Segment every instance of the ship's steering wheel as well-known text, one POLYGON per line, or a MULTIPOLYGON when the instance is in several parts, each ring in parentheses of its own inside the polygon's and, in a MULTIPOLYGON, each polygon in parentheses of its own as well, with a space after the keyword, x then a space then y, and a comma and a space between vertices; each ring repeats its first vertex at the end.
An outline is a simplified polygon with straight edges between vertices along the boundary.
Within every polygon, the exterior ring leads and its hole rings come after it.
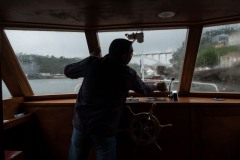
POLYGON ((157 139, 159 136, 161 129, 165 127, 172 127, 172 124, 162 125, 160 124, 158 120, 153 114, 153 110, 157 104, 153 103, 151 108, 149 112, 143 112, 136 114, 133 112, 129 106, 127 106, 130 110, 134 116, 131 122, 130 123, 129 130, 130 136, 133 140, 135 142, 138 144, 143 145, 155 144, 160 150, 162 150, 160 146, 157 143, 157 139))

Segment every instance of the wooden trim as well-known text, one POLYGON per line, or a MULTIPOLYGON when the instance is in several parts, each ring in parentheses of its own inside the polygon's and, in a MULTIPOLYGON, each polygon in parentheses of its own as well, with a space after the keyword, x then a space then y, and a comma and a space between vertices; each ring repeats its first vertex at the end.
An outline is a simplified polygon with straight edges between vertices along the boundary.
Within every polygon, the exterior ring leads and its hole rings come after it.
POLYGON ((4 56, 2 56, 1 61, 3 67, 2 68, 2 72, 1 70, 2 76, 2 78, 9 91, 11 94, 12 95, 17 97, 23 95, 21 91, 20 87, 17 82, 16 79, 14 82, 15 76, 14 78, 14 74, 10 68, 8 63, 4 56))
POLYGON ((138 24, 140 23, 126 24, 107 25, 97 26, 87 26, 69 25, 55 24, 35 23, 30 23, 10 22, 0 22, 0 27, 7 28, 12 28, 17 29, 21 28, 39 30, 47 29, 54 30, 56 29, 61 30, 70 30, 83 31, 87 29, 94 30, 104 30, 125 29, 135 29, 136 27, 141 28, 145 28, 164 27, 182 27, 194 25, 208 25, 220 23, 226 23, 226 22, 230 23, 239 21, 240 17, 240 15, 235 15, 237 16, 229 17, 224 17, 215 19, 211 19, 199 21, 181 22, 168 22, 162 23, 164 22, 154 23, 146 23, 138 24))
POLYGON ((179 96, 186 95, 188 95, 190 90, 192 79, 193 74, 195 66, 195 62, 197 57, 198 49, 201 37, 203 25, 199 25, 197 26, 191 26, 189 29, 187 42, 186 47, 185 57, 184 58, 184 62, 182 70, 182 75, 180 83, 179 96))
MULTIPOLYGON (((238 93, 222 93, 217 92, 213 93, 198 93, 194 92, 196 93, 189 93, 187 97, 186 95, 179 96, 180 98, 182 97, 186 97, 204 98, 225 98, 236 99, 240 99, 240 94, 238 93)), ((48 95, 32 96, 28 96, 24 97, 24 101, 30 101, 53 100, 70 99, 75 99, 77 98, 77 94, 63 94, 59 95, 48 95)), ((168 93, 166 92, 155 92, 152 94, 148 96, 153 97, 167 97, 168 95, 168 93)), ((130 97, 147 97, 140 94, 132 92, 131 92, 127 95, 130 97)))
POLYGON ((99 56, 101 57, 102 55, 100 51, 100 53, 98 52, 94 52, 98 50, 96 49, 101 47, 100 46, 97 32, 95 31, 97 30, 86 30, 85 33, 88 46, 90 55, 92 52, 95 56, 99 56))
POLYGON ((205 92, 207 93, 200 92, 202 93, 198 92, 198 93, 196 92, 194 93, 189 93, 188 96, 193 97, 203 97, 218 98, 229 98, 236 99, 240 99, 240 94, 238 93, 233 93, 225 92, 227 93, 222 92, 218 92, 212 93, 208 92, 210 93, 205 92))
POLYGON ((212 25, 219 24, 234 23, 239 23, 240 21, 240 15, 235 15, 237 16, 230 17, 226 17, 218 19, 214 19, 204 20, 202 23, 202 25, 212 25))
MULTIPOLYGON (((132 101, 126 101, 126 104, 152 104, 153 102, 157 104, 159 103, 162 104, 174 104, 178 105, 179 104, 239 104, 240 102, 240 100, 238 99, 228 99, 218 100, 211 98, 207 98, 189 97, 179 97, 178 101, 169 101, 168 97, 164 97, 164 100, 156 101, 152 101, 150 100, 146 97, 134 97, 139 100, 137 101, 130 102, 132 101)), ((70 106, 74 106, 76 100, 75 98, 73 99, 68 99, 50 100, 44 100, 34 101, 22 102, 23 106, 30 106, 28 107, 38 106, 47 107, 45 106, 50 105, 51 107, 70 106)), ((202 107, 204 107, 203 105, 202 107)))
POLYGON ((28 96, 24 97, 24 101, 30 101, 45 100, 52 100, 67 99, 75 99, 77 98, 77 94, 64 94, 62 95, 49 95, 33 96, 28 96))
POLYGON ((238 150, 232 150, 234 144, 238 146, 238 142, 233 139, 238 139, 234 135, 238 135, 239 131, 239 119, 240 115, 239 104, 234 104, 229 105, 221 104, 209 104, 205 107, 201 105, 197 105, 191 106, 191 128, 192 144, 191 151, 193 160, 212 159, 227 159, 225 158, 219 157, 220 153, 224 150, 225 155, 232 155, 228 153, 238 153, 238 150), (205 151, 209 151, 209 145, 211 146, 213 144, 217 146, 211 148, 212 154, 206 154, 205 151), (224 138, 224 146, 221 142, 223 136, 224 138), (223 150, 219 152, 218 148, 223 150), (214 129, 215 134, 212 133, 214 129), (207 122, 206 119, 204 119, 207 118, 207 122), (235 142, 237 143, 232 143, 235 142))
POLYGON ((3 58, 2 60, 5 68, 3 70, 2 68, 3 79, 5 83, 6 81, 6 85, 8 88, 13 97, 26 96, 34 95, 33 94, 33 92, 27 79, 20 65, 7 37, 5 33, 3 31, 2 33, 2 42, 3 58))
MULTIPOLYGON (((0 159, 4 159, 4 154, 3 139, 3 108, 2 93, 2 74, 1 72, 2 64, 0 60, 0 81, 1 79, 0 86, 0 97, 1 101, 0 106, 0 122, 1 120, 0 125, 0 159)), ((0 59, 2 59, 2 37, 1 39, 2 35, 2 28, 0 31, 0 59)))

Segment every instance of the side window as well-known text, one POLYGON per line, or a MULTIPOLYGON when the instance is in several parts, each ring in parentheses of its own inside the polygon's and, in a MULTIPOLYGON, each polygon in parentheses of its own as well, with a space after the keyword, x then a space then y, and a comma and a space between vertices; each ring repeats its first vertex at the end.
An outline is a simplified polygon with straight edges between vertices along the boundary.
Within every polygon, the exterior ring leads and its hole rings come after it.
POLYGON ((196 62, 193 78, 191 89, 191 92, 239 92, 240 88, 240 71, 239 73, 240 67, 240 23, 236 24, 232 24, 216 26, 206 27, 203 28, 200 45, 196 62))
POLYGON ((81 32, 66 32, 44 31, 37 31, 15 30, 4 30, 16 55, 23 70, 32 88, 35 95, 53 94, 57 94, 74 93, 81 84, 82 82, 82 78, 73 80, 66 78, 63 73, 64 67, 68 64, 76 62, 90 55, 89 53, 85 36, 85 33, 81 32))

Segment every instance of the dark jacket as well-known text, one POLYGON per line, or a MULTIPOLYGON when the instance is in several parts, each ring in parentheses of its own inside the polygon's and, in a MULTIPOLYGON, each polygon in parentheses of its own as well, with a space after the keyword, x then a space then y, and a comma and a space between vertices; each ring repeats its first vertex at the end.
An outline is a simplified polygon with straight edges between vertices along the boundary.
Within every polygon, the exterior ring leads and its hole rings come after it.
POLYGON ((73 121, 74 127, 84 132, 94 133, 104 135, 114 135, 117 131, 119 122, 125 103, 129 90, 132 90, 141 94, 146 95, 153 92, 155 89, 155 87, 150 85, 145 85, 137 74, 136 71, 125 65, 122 65, 119 60, 115 59, 108 55, 102 58, 91 56, 79 62, 68 65, 65 67, 64 74, 69 78, 75 79, 80 77, 84 77, 80 90, 79 90, 76 102, 73 121))

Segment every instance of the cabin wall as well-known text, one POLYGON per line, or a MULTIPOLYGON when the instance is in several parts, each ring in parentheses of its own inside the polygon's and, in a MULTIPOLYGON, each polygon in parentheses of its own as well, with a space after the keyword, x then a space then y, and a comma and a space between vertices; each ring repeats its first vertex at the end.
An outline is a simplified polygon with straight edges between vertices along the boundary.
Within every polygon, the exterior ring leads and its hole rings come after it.
POLYGON ((236 160, 240 159, 240 111, 239 104, 226 104, 216 104, 206 105, 198 104, 192 105, 192 126, 193 148, 192 146, 193 159, 200 160, 211 160, 215 159, 222 160, 228 160, 226 159, 236 160))
POLYGON ((23 101, 23 98, 15 98, 11 99, 7 99, 2 101, 3 105, 3 119, 6 120, 13 119, 14 117, 14 115, 18 114, 20 111, 21 113, 20 109, 20 105, 23 101))
POLYGON ((36 148, 41 146, 41 139, 42 138, 37 135, 37 129, 35 121, 32 116, 28 115, 30 116, 28 118, 24 118, 22 117, 16 120, 10 121, 6 123, 4 123, 4 130, 3 135, 4 139, 3 142, 4 150, 22 151, 24 158, 24 160, 33 159, 35 159, 33 155, 37 155, 38 159, 44 159, 42 156, 41 152, 38 152, 41 150, 36 150, 36 148))
MULTIPOLYGON (((142 160, 159 160, 157 159, 166 160, 208 160, 212 159, 225 160, 227 159, 236 160, 240 159, 240 112, 239 103, 183 103, 174 102, 170 103, 158 103, 153 110, 153 115, 157 117, 161 125, 168 124, 172 124, 174 127, 167 127, 162 129, 157 141, 162 150, 161 152, 154 144, 146 145, 142 146, 137 144, 130 139, 127 129, 134 115, 126 108, 121 124, 121 130, 118 135, 118 146, 117 151, 119 160, 131 160, 135 159, 142 160)), ((42 142, 30 143, 31 142, 25 144, 31 144, 35 151, 36 150, 34 154, 41 154, 44 159, 48 159, 67 160, 68 152, 72 130, 72 122, 73 108, 74 104, 42 104, 41 103, 23 105, 22 107, 25 111, 34 115, 34 123, 35 129, 34 134, 35 138, 40 140, 42 142)), ((149 112, 152 106, 152 103, 130 103, 129 105, 135 114, 142 112, 149 112)), ((34 158, 39 159, 38 155, 30 155, 34 158)), ((92 160, 94 156, 89 157, 92 160)), ((35 139, 33 137, 29 141, 35 139)))
POLYGON ((49 159, 54 160, 52 159, 61 160, 66 160, 68 155, 68 151, 70 144, 71 135, 72 129, 73 106, 51 106, 51 104, 43 106, 38 106, 24 107, 24 110, 28 113, 33 113, 35 118, 36 118, 36 124, 38 128, 38 136, 43 140, 42 143, 45 148, 44 150, 43 150, 37 146, 36 147, 37 150, 41 150, 44 152, 40 154, 47 156, 43 159, 49 159))

